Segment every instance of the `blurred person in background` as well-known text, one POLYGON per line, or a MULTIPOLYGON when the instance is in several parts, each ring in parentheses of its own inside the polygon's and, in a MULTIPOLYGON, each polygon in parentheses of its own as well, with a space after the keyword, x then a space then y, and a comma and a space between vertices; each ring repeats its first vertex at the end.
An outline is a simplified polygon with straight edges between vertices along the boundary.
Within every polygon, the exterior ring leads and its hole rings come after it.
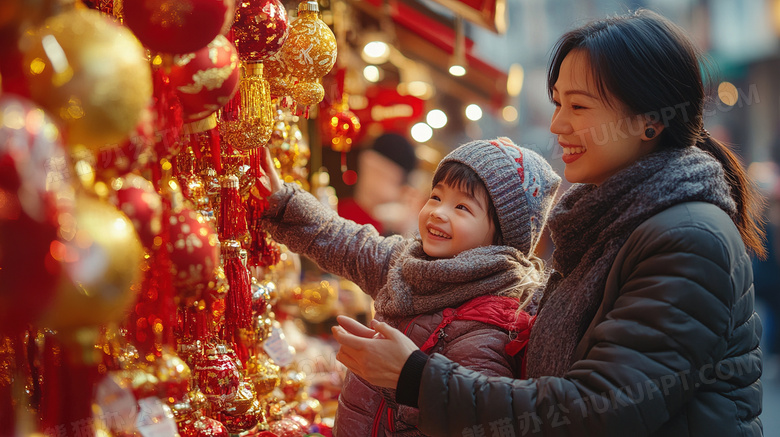
POLYGON ((404 199, 412 195, 413 189, 407 184, 410 173, 417 167, 418 162, 414 147, 404 136, 394 133, 384 133, 375 139, 372 147, 361 151, 358 156, 357 179, 352 197, 338 200, 338 213, 341 217, 354 221, 359 224, 369 224, 374 226, 380 235, 404 234, 408 229, 406 218, 411 217, 415 221, 417 209, 406 210, 404 199))

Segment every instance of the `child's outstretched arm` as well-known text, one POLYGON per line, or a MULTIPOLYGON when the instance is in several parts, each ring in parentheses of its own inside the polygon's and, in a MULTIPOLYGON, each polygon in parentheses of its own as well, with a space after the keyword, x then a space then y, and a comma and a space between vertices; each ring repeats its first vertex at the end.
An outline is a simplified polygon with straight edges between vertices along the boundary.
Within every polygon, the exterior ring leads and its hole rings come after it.
POLYGON ((316 198, 293 183, 284 184, 278 176, 268 149, 266 148, 262 167, 269 179, 269 187, 271 194, 268 199, 270 206, 261 219, 263 229, 269 232, 274 240, 288 246, 292 251, 308 257, 317 263, 322 269, 353 281, 373 298, 385 283, 389 264, 394 253, 403 248, 405 240, 399 236, 384 238, 370 225, 359 225, 354 222, 338 216, 336 212, 325 206, 316 198))

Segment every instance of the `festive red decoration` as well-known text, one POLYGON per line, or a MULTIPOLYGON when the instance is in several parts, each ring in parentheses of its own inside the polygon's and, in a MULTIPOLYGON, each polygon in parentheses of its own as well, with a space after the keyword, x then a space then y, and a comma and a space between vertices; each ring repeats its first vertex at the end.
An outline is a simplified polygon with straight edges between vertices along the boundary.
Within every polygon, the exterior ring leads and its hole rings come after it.
POLYGON ((235 398, 241 379, 241 377, 234 361, 230 358, 224 345, 219 345, 208 350, 205 356, 201 357, 196 363, 194 371, 195 376, 198 386, 210 403, 220 409, 229 401, 235 398))
POLYGON ((215 270, 219 263, 217 244, 217 237, 211 227, 206 223, 201 215, 190 209, 185 208, 172 215, 170 221, 170 240, 168 247, 172 263, 173 283, 176 288, 203 288, 215 280, 215 270))
POLYGON ((197 418, 191 417, 180 422, 178 422, 178 432, 181 437, 229 437, 229 433, 225 426, 219 421, 205 416, 201 416, 197 418))
POLYGON ((52 256, 51 247, 57 236, 59 208, 56 203, 57 186, 67 187, 70 174, 69 166, 57 127, 44 111, 28 101, 6 93, 0 99, 0 112, 4 120, 0 125, 0 333, 17 332, 22 330, 46 309, 54 295, 55 286, 62 267, 52 256))
POLYGON ((161 398, 171 398, 177 401, 182 401, 190 390, 191 375, 191 371, 188 365, 180 358, 175 354, 165 351, 153 364, 154 373, 159 382, 158 389, 158 396, 161 398))
POLYGON ((262 61, 277 52, 286 40, 288 35, 288 17, 284 6, 280 0, 244 0, 237 7, 233 27, 236 46, 242 60, 252 62, 262 61))
POLYGON ((151 182, 139 175, 129 174, 112 182, 112 191, 110 197, 111 202, 115 205, 129 218, 136 230, 143 246, 148 250, 153 247, 155 237, 161 232, 162 224, 162 199, 155 189, 151 182))
POLYGON ((130 172, 144 168, 154 160, 153 147, 155 143, 154 108, 149 108, 142 116, 138 124, 131 134, 116 147, 111 146, 102 148, 98 151, 95 166, 96 177, 105 181, 115 177, 121 177, 130 172))
POLYGON ((225 302, 225 327, 228 332, 234 332, 236 328, 248 328, 251 323, 251 277, 248 270, 241 261, 241 248, 238 242, 231 240, 222 241, 222 254, 224 267, 227 278, 230 285, 225 302))
MULTIPOLYGON (((183 127, 182 107, 168 75, 161 69, 153 70, 153 90, 154 114, 155 118, 154 125, 157 140, 155 144, 155 150, 158 160, 171 158, 179 153, 183 145, 179 138, 183 127)), ((152 180, 159 180, 158 176, 152 180)))
POLYGON ((351 111, 347 102, 347 95, 345 94, 342 98, 341 102, 337 103, 330 107, 325 111, 325 115, 322 119, 324 140, 329 142, 333 150, 346 153, 350 151, 361 129, 360 121, 353 111, 351 111))
POLYGON ((138 39, 149 49, 165 53, 178 54, 195 52, 205 46, 224 30, 226 23, 232 22, 235 0, 134 0, 123 2, 124 23, 133 31, 138 39))
MULTIPOLYGON (((308 432, 308 427, 304 426, 301 422, 291 417, 284 417, 284 418, 269 423, 269 430, 280 437, 304 437, 308 432)), ((304 422, 306 420, 301 418, 304 422)))
POLYGON ((224 36, 219 35, 205 47, 193 53, 175 56, 173 62, 170 73, 171 84, 175 90, 182 106, 185 122, 190 122, 202 119, 215 112, 227 103, 237 91, 240 73, 238 54, 234 45, 224 36))

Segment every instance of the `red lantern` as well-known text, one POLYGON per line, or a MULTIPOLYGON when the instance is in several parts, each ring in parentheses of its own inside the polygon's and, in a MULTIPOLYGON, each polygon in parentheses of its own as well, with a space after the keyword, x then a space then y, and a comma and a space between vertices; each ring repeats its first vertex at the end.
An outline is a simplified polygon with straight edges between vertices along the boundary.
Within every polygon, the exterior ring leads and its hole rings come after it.
POLYGON ((174 63, 171 69, 170 76, 171 83, 182 106, 184 121, 189 122, 200 120, 214 113, 232 99, 238 88, 240 72, 238 55, 234 46, 223 35, 219 35, 205 47, 193 53, 174 57, 174 63))
POLYGON ((218 409, 222 409, 228 402, 235 398, 241 381, 241 376, 234 361, 227 353, 225 345, 219 345, 208 350, 206 355, 201 357, 196 363, 194 372, 199 388, 209 401, 213 405, 218 409))
POLYGON ((124 22, 135 34, 138 39, 149 49, 165 53, 181 54, 194 52, 204 47, 218 35, 232 22, 235 0, 135 0, 123 2, 124 22))
POLYGON ((263 61, 278 51, 286 40, 288 35, 288 17, 284 6, 280 0, 243 0, 237 7, 233 26, 236 46, 240 57, 243 61, 252 62, 263 61))
POLYGON ((136 174, 129 174, 124 177, 115 180, 112 184, 113 191, 110 200, 115 205, 130 219, 145 249, 153 248, 155 237, 160 233, 162 225, 162 200, 160 196, 155 190, 151 182, 136 174))
POLYGON ((219 264, 219 257, 217 236, 211 227, 200 214, 188 208, 184 208, 177 213, 173 213, 170 220, 170 239, 168 245, 171 260, 174 286, 180 288, 200 290, 216 280, 216 269, 219 264))

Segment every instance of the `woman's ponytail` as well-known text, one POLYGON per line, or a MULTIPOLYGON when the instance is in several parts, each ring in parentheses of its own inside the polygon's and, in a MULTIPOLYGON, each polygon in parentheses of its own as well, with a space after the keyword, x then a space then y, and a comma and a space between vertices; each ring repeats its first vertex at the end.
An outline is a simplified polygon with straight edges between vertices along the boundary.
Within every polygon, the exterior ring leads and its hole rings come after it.
POLYGON ((764 201, 754 184, 748 177, 737 155, 725 144, 711 137, 705 131, 701 140, 697 142, 696 146, 714 156, 722 165, 726 179, 731 189, 731 195, 737 206, 737 214, 735 221, 743 241, 748 250, 761 259, 765 259, 767 254, 764 244, 765 232, 762 225, 764 221, 762 213, 764 201))

